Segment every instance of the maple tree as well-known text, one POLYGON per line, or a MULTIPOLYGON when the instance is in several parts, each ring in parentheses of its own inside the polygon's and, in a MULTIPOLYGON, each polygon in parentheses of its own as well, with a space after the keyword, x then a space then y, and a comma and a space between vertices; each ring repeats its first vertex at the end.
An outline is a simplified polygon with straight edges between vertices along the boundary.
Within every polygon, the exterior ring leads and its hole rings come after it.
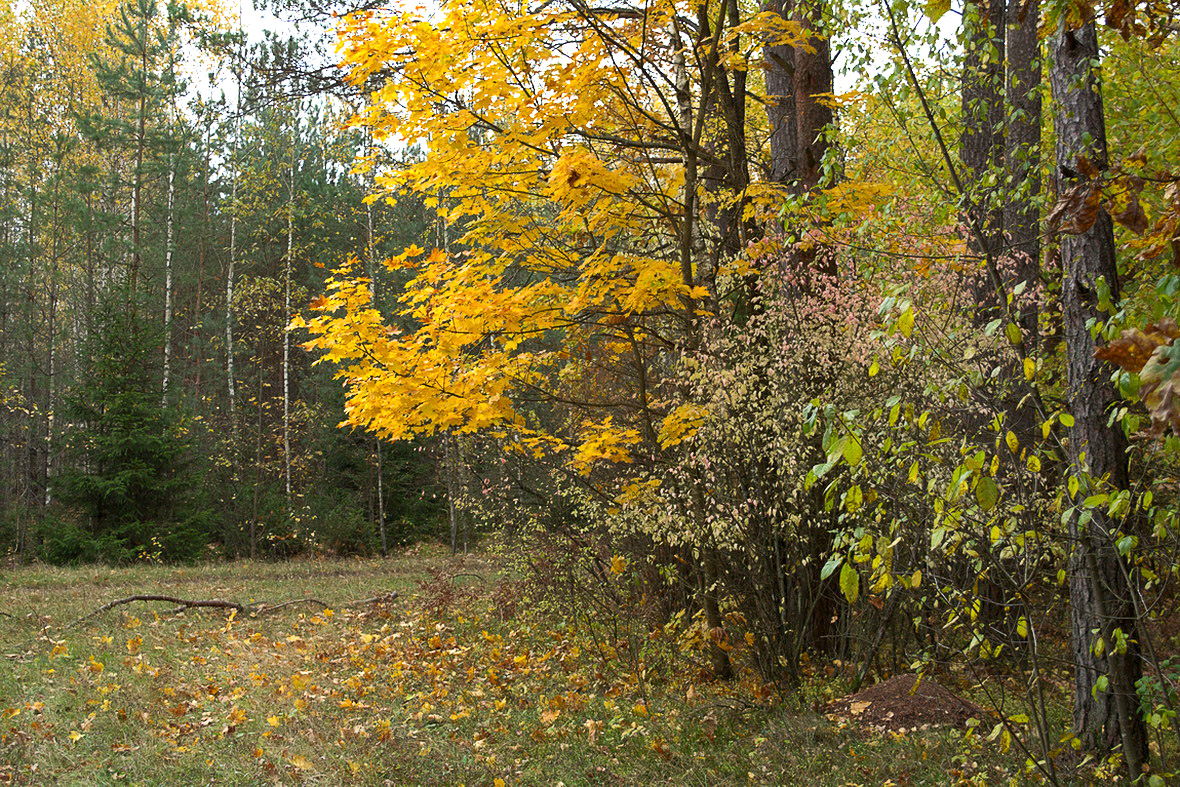
MULTIPOLYGON (((763 236, 760 224, 788 194, 803 195, 825 182, 826 126, 833 116, 820 90, 830 90, 831 68, 826 43, 814 33, 821 9, 801 5, 793 11, 750 11, 735 3, 657 3, 640 10, 537 3, 505 9, 478 1, 446 4, 429 18, 410 12, 365 12, 348 17, 342 30, 345 65, 353 83, 371 89, 369 105, 352 121, 380 139, 424 142, 423 158, 375 178, 380 189, 420 193, 455 235, 429 251, 416 245, 384 262, 389 270, 412 269, 392 322, 373 306, 369 282, 356 265, 339 270, 307 319, 294 320, 347 382, 346 419, 391 440, 436 433, 491 434, 522 461, 545 461, 601 500, 647 508, 640 490, 659 488, 661 468, 676 465, 703 414, 678 378, 680 361, 702 348, 712 323, 747 320, 757 307, 756 262, 744 250, 763 236), (766 141, 780 153, 780 182, 755 174, 766 141), (761 69, 793 72, 794 87, 767 97, 761 69), (766 49, 791 48, 794 65, 763 60, 766 49), (746 110, 756 97, 772 108, 765 117, 746 110), (792 124, 789 146, 768 124, 792 124), (788 115, 772 109, 787 99, 796 110, 788 115)), ((721 554, 705 524, 705 500, 698 493, 679 499, 677 516, 700 553, 690 554, 697 596, 711 630, 722 631, 718 600, 721 554)), ((713 649, 715 674, 732 674, 724 647, 713 649)), ((795 258, 794 268, 806 270, 819 258, 814 249, 795 258)))
MULTIPOLYGON (((653 416, 644 402, 638 417, 594 421, 594 440, 579 440, 579 424, 562 436, 531 428, 519 403, 535 391, 561 399, 556 367, 571 382, 591 372, 578 358, 644 364, 656 346, 684 346, 725 293, 714 283, 736 272, 700 214, 734 200, 745 214, 766 206, 775 190, 763 184, 736 189, 723 177, 717 190, 702 188, 721 145, 710 128, 712 92, 748 65, 769 30, 786 42, 799 41, 798 25, 767 14, 730 23, 728 15, 698 7, 699 24, 685 26, 691 10, 671 4, 651 7, 643 15, 578 8, 521 8, 511 17, 475 2, 444 5, 438 20, 368 13, 347 21, 345 61, 357 83, 388 71, 398 75, 374 91, 370 107, 353 122, 370 126, 377 136, 430 141, 424 159, 376 179, 381 187, 422 189, 446 220, 460 229, 451 253, 412 248, 385 263, 390 268, 414 266, 415 275, 402 298, 403 313, 414 327, 385 329, 380 314, 367 308, 367 283, 345 270, 312 307, 327 314, 306 322, 328 359, 346 363, 345 375, 355 382, 348 404, 349 420, 393 439, 452 427, 466 433, 495 426, 513 430, 530 450, 564 453, 580 472, 602 459, 625 460, 642 439, 641 418, 653 416)), ((671 416, 665 426, 674 430, 680 416, 671 416)), ((654 435, 662 423, 644 426, 654 435)))

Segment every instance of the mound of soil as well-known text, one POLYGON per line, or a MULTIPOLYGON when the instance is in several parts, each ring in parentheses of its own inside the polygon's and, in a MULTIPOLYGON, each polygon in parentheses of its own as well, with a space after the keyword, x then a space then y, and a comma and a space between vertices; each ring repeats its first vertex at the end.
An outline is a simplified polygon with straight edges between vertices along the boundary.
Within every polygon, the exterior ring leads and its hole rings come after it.
POLYGON ((953 693, 928 677, 920 680, 916 674, 901 674, 852 695, 830 702, 825 710, 829 717, 874 728, 892 731, 911 730, 938 725, 963 727, 969 718, 986 719, 989 713, 981 707, 953 693))

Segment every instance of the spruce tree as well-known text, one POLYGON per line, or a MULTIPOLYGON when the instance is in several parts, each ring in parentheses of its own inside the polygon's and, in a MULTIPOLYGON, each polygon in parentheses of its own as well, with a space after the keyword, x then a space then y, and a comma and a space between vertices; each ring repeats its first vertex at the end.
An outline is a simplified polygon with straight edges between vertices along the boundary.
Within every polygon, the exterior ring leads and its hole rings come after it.
POLYGON ((158 327, 143 318, 124 296, 107 297, 96 320, 95 331, 86 344, 83 364, 86 372, 65 398, 64 416, 72 428, 65 447, 70 461, 54 481, 57 499, 77 516, 73 521, 46 535, 46 557, 57 562, 96 560, 121 561, 149 555, 181 560, 194 557, 203 546, 207 535, 204 518, 189 491, 194 485, 186 470, 187 442, 181 413, 161 401, 158 375, 154 372, 161 338, 158 327))

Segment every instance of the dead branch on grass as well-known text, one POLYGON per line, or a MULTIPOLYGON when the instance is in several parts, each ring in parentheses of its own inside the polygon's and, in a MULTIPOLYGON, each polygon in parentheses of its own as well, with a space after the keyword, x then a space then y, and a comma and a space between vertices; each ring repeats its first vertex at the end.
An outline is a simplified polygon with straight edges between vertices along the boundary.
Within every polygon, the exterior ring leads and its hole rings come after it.
MULTIPOLYGON (((111 601, 70 624, 66 629, 71 629, 101 614, 119 606, 136 602, 163 602, 176 605, 178 611, 193 608, 203 608, 226 609, 241 613, 249 612, 252 617, 256 617, 274 612, 287 607, 304 604, 313 604, 326 609, 333 606, 314 598, 294 599, 271 605, 257 603, 246 604, 220 599, 186 599, 174 596, 157 594, 136 594, 111 601)), ((354 608, 397 599, 399 595, 395 590, 388 593, 338 605, 339 608, 354 608)))

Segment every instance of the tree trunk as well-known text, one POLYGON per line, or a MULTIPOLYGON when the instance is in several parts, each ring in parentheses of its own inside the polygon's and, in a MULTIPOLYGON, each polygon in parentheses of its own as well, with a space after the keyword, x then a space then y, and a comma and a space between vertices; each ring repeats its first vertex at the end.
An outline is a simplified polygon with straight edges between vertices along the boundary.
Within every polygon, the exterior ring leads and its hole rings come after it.
MULTIPOLYGON (((769 181, 786 184, 799 177, 794 77, 796 49, 787 45, 767 46, 764 50, 764 64, 766 92, 766 110, 770 130, 769 139, 770 156, 769 171, 769 181)), ((787 20, 794 14, 792 0, 769 0, 763 9, 777 13, 787 20)))
POLYGON ((972 303, 984 306, 972 312, 977 325, 985 324, 1000 314, 1003 307, 987 269, 998 259, 1003 245, 1003 212, 996 204, 995 188, 982 185, 987 175, 998 177, 1003 163, 1005 11, 1005 0, 968 0, 963 15, 964 62, 961 93, 963 124, 960 153, 965 206, 968 216, 967 240, 970 251, 986 263, 968 279, 972 303))
POLYGON ((458 534, 459 528, 456 498, 458 491, 456 460, 457 450, 454 446, 454 438, 452 432, 448 430, 443 436, 446 474, 446 480, 448 504, 448 514, 450 530, 451 550, 452 556, 458 553, 458 534))
MULTIPOLYGON (((1072 649, 1075 662, 1074 729, 1088 749, 1105 754, 1120 744, 1132 779, 1139 777, 1147 752, 1145 724, 1138 715, 1135 683, 1142 674, 1138 648, 1139 627, 1133 597, 1131 570, 1114 545, 1119 526, 1101 507, 1089 510, 1089 522, 1076 514, 1070 525, 1073 548, 1069 563, 1072 649), (1125 653, 1115 649, 1117 632, 1127 637, 1125 653), (1107 690, 1095 690, 1100 675, 1110 680, 1107 690)), ((1075 502, 1100 488, 1123 489, 1127 486, 1126 441, 1118 425, 1108 426, 1109 409, 1117 399, 1108 367, 1094 357, 1095 344, 1087 323, 1104 318, 1097 305, 1097 280, 1105 279, 1116 302, 1119 294, 1112 221, 1102 209, 1091 227, 1085 233, 1062 236, 1060 251, 1063 273, 1062 299, 1068 382, 1068 401, 1075 423, 1069 435, 1069 456, 1072 473, 1081 481, 1075 502)), ((1063 20, 1050 43, 1052 58, 1050 80, 1055 106, 1058 173, 1090 170, 1083 157, 1100 173, 1108 164, 1095 23, 1091 22, 1076 30, 1068 30, 1063 20)), ((1058 193, 1080 184, 1075 180, 1063 180, 1058 176, 1058 193)))
POLYGON ((833 89, 833 77, 830 44, 825 34, 823 21, 824 7, 822 0, 802 0, 794 4, 794 15, 802 30, 817 34, 809 40, 815 51, 809 52, 802 48, 795 50, 794 77, 795 98, 798 183, 799 194, 815 190, 823 180, 822 164, 830 146, 824 132, 834 119, 832 108, 816 98, 821 95, 831 94, 833 89))
POLYGON ((287 246, 284 261, 284 293, 282 357, 282 385, 283 407, 282 424, 285 502, 288 516, 292 515, 291 450, 290 437, 290 333, 286 327, 291 321, 291 283, 293 240, 294 162, 292 162, 289 173, 289 186, 287 218, 287 246))
MULTIPOLYGON (((1009 196, 1004 207, 1003 225, 1007 235, 1014 283, 1024 282, 1031 291, 1040 279, 1040 213, 1037 201, 1041 191, 1040 179, 1042 103, 1040 89, 1042 74, 1040 43, 1037 31, 1039 19, 1038 6, 1018 0, 1009 0, 1007 35, 1008 73, 1006 89, 1008 110, 1005 161, 1010 184, 1009 196)), ((1023 335, 1026 349, 1031 352, 1037 348, 1038 298, 1031 292, 1014 302, 1015 317, 1023 335)))
POLYGON ((167 204, 165 252, 165 276, 164 343, 162 385, 162 394, 166 400, 169 390, 173 349, 172 333, 173 325, 173 247, 174 225, 175 183, 175 165, 174 156, 169 155, 167 204))

